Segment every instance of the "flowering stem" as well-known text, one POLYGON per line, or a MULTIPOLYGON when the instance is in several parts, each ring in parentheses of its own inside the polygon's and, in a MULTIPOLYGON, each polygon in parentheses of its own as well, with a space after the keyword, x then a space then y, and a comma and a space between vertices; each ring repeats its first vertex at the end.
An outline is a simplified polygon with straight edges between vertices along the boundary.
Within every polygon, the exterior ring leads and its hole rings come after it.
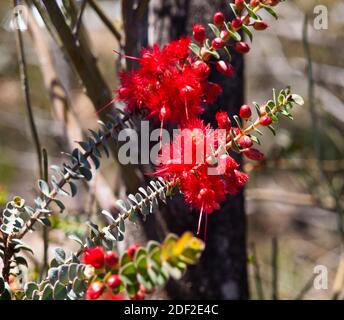
MULTIPOLYGON (((36 210, 33 214, 29 221, 26 223, 24 227, 19 233, 10 235, 8 238, 9 243, 13 238, 22 239, 26 234, 33 226, 44 213, 39 209, 47 209, 52 200, 57 196, 58 192, 57 188, 54 187, 49 194, 45 202, 41 208, 36 210)), ((103 137, 96 143, 94 145, 89 151, 83 153, 83 156, 86 160, 90 157, 94 150, 102 145, 104 141, 111 137, 111 131, 105 133, 103 137)), ((67 183, 68 183, 71 178, 70 172, 67 172, 62 179, 58 182, 58 187, 61 188, 67 183)), ((80 168, 81 163, 77 162, 70 170, 74 172, 80 168)), ((130 119, 130 115, 125 115, 122 121, 125 122, 130 119)), ((122 123, 118 123, 118 124, 114 126, 113 130, 119 129, 122 123)))
MULTIPOLYGON (((92 239, 96 243, 102 240, 107 232, 112 230, 117 227, 120 224, 121 220, 125 220, 128 219, 132 212, 136 211, 137 210, 144 205, 148 203, 153 199, 157 197, 161 192, 165 192, 170 188, 175 186, 175 181, 168 181, 167 183, 158 189, 154 191, 137 204, 133 206, 125 212, 121 214, 119 214, 118 218, 112 223, 101 230, 99 234, 92 239)), ((85 247, 81 247, 77 252, 76 255, 79 256, 81 255, 85 247)))

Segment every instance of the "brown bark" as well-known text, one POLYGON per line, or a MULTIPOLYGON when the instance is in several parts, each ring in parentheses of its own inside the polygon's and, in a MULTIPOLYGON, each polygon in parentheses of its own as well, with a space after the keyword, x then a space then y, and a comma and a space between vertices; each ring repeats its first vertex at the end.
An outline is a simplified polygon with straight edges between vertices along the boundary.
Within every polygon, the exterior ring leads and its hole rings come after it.
MULTIPOLYGON (((200 262, 192 271, 187 273, 183 281, 170 283, 167 289, 170 298, 219 299, 248 299, 246 239, 246 223, 243 192, 221 204, 220 210, 213 213, 209 218, 207 241, 207 246, 200 262)), ((212 21, 212 14, 217 10, 225 12, 228 18, 230 15, 228 1, 219 1, 195 0, 191 1, 175 0, 152 0, 153 12, 154 17, 149 20, 153 22, 154 34, 158 37, 154 40, 164 42, 182 35, 190 34, 192 25, 196 23, 206 24, 212 21)), ((219 83, 224 90, 223 94, 216 105, 209 107, 204 116, 206 122, 214 123, 214 115, 220 109, 227 111, 230 115, 237 114, 244 99, 244 62, 242 56, 233 54, 233 64, 236 69, 236 75, 229 79, 213 71, 209 80, 219 83)), ((189 212, 180 196, 170 202, 167 210, 163 210, 164 223, 170 231, 180 234, 186 230, 196 231, 198 212, 189 212)), ((161 224, 155 220, 155 229, 161 224)), ((238 162, 242 162, 241 157, 237 157, 238 162)))

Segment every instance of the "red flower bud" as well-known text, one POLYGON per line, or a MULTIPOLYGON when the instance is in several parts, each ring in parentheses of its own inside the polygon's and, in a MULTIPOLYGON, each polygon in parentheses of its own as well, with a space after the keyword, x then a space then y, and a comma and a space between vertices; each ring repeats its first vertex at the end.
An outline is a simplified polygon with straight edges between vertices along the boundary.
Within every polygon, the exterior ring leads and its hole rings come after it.
POLYGON ((267 0, 266 3, 267 5, 272 6, 276 6, 280 1, 281 0, 267 0))
POLYGON ((240 53, 244 54, 249 52, 250 51, 250 47, 249 46, 246 42, 240 41, 241 42, 236 42, 234 46, 235 50, 240 53))
POLYGON ((135 254, 135 253, 139 247, 140 247, 138 243, 136 243, 132 244, 127 250, 127 253, 131 259, 133 259, 135 254))
POLYGON ((259 119, 259 124, 263 126, 270 126, 268 125, 272 124, 272 119, 268 116, 264 116, 259 119))
POLYGON ((201 43, 205 40, 206 36, 206 31, 205 27, 199 24, 197 24, 193 26, 193 36, 196 41, 201 43))
POLYGON ((139 291, 140 292, 137 292, 134 296, 129 299, 133 300, 144 300, 145 298, 145 296, 143 292, 139 291))
POLYGON ((120 276, 117 274, 112 275, 109 279, 108 278, 107 285, 112 289, 117 289, 121 282, 120 276))
POLYGON ((259 5, 260 4, 260 0, 250 0, 250 6, 254 8, 255 7, 259 5))
POLYGON ((233 28, 236 30, 240 28, 242 26, 242 22, 241 18, 235 18, 231 23, 233 28))
POLYGON ((254 22, 253 26, 255 30, 264 30, 268 28, 268 25, 266 21, 262 21, 258 20, 254 22))
POLYGON ((240 109, 240 117, 243 119, 248 119, 250 118, 252 114, 251 109, 249 105, 242 105, 240 109))
POLYGON ((113 267, 117 265, 119 260, 117 254, 115 252, 111 251, 107 251, 105 254, 105 262, 108 266, 113 267))
POLYGON ((231 76, 234 74, 234 67, 230 64, 222 60, 216 62, 216 67, 218 71, 225 75, 230 77, 231 76))
POLYGON ((233 131, 235 136, 237 136, 241 133, 239 128, 235 127, 233 127, 233 131))
POLYGON ((217 122, 220 129, 224 129, 229 130, 231 127, 231 122, 229 118, 227 113, 225 112, 217 112, 215 116, 217 122))
POLYGON ((102 282, 96 281, 98 282, 93 282, 88 288, 86 292, 86 296, 88 300, 95 300, 99 298, 103 292, 104 290, 104 285, 102 282))
POLYGON ((83 259, 84 263, 87 264, 91 265, 96 268, 102 268, 104 265, 104 260, 105 262, 104 256, 104 252, 102 248, 100 247, 96 247, 94 248, 87 248, 84 250, 84 254, 83 259))
POLYGON ((239 140, 240 141, 238 141, 241 146, 241 147, 246 148, 250 148, 253 144, 253 143, 250 137, 246 136, 242 136, 239 140))
POLYGON ((215 49, 220 49, 224 48, 225 44, 225 42, 222 38, 218 37, 219 38, 215 38, 212 42, 212 47, 215 49))
POLYGON ((204 79, 208 78, 210 71, 210 67, 204 62, 200 60, 198 60, 193 64, 194 70, 195 68, 199 76, 203 79, 204 79))
POLYGON ((248 158, 252 160, 259 161, 265 160, 264 159, 264 154, 258 150, 253 148, 246 148, 248 149, 243 149, 241 152, 248 158))
POLYGON ((240 11, 244 9, 245 5, 244 7, 245 0, 235 0, 235 4, 237 9, 238 10, 240 11))
POLYGON ((218 26, 222 26, 225 20, 225 17, 223 13, 221 12, 216 12, 214 15, 213 20, 215 25, 218 26))

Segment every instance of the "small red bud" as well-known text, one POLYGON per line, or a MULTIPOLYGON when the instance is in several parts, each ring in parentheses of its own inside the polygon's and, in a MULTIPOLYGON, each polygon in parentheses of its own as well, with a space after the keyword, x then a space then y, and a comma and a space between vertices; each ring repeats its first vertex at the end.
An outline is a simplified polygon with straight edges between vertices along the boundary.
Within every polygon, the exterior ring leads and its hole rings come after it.
POLYGON ((197 24, 193 26, 193 36, 196 41, 201 43, 205 40, 206 36, 206 32, 205 27, 199 24, 197 24))
POLYGON ((264 30, 268 28, 268 25, 266 21, 264 21, 258 20, 254 22, 253 27, 256 30, 264 30))
POLYGON ((88 288, 86 292, 86 296, 88 300, 95 300, 99 298, 103 292, 105 287, 103 283, 98 281, 97 282, 93 282, 88 288))
POLYGON ((136 243, 132 244, 127 250, 127 253, 131 259, 133 259, 135 254, 135 253, 139 247, 140 247, 138 243, 136 243))
POLYGON ((139 291, 140 292, 137 292, 134 296, 129 299, 133 300, 144 300, 145 298, 145 296, 143 292, 139 291))
POLYGON ((260 4, 260 0, 250 0, 250 6, 254 8, 255 7, 259 5, 260 4))
POLYGON ((243 119, 248 119, 250 118, 252 114, 251 109, 249 105, 242 105, 240 109, 240 117, 243 119))
POLYGON ((259 161, 265 160, 264 159, 264 154, 258 150, 253 148, 246 148, 248 149, 243 149, 241 152, 248 158, 252 160, 259 161))
POLYGON ((272 124, 272 119, 268 116, 264 116, 259 119, 259 124, 263 126, 270 126, 268 125, 272 124))
POLYGON ((267 0, 266 3, 267 5, 272 6, 276 6, 280 1, 281 0, 267 0))
POLYGON ((244 3, 245 5, 245 0, 235 0, 235 5, 238 11, 242 11, 243 10, 245 6, 244 3))
POLYGON ((222 26, 225 20, 225 17, 223 13, 221 12, 216 12, 214 15, 213 20, 215 25, 218 26, 222 26))
POLYGON ((233 28, 236 30, 240 28, 241 28, 242 24, 242 22, 241 18, 235 18, 231 23, 233 28))
POLYGON ((235 136, 237 136, 241 133, 239 128, 235 127, 232 128, 234 129, 232 129, 234 133, 235 136))
POLYGON ((225 44, 224 40, 222 38, 218 37, 216 38, 212 41, 212 47, 215 49, 220 49, 224 48, 225 44))
POLYGON ((241 146, 241 147, 246 148, 250 148, 253 144, 253 143, 250 137, 246 136, 242 136, 239 140, 240 141, 238 141, 241 146))
POLYGON ((246 42, 240 41, 242 42, 236 42, 234 46, 235 50, 240 53, 244 54, 249 52, 250 51, 250 47, 249 46, 246 42))
POLYGON ((230 64, 229 63, 222 60, 216 62, 216 67, 219 72, 229 77, 233 75, 235 70, 234 71, 234 67, 230 64))
POLYGON ((117 289, 121 282, 120 276, 117 274, 112 275, 109 279, 108 278, 107 285, 112 289, 117 289))
POLYGON ((118 258, 117 254, 115 252, 111 251, 107 251, 105 254, 105 262, 108 266, 112 267, 118 264, 119 259, 118 258))

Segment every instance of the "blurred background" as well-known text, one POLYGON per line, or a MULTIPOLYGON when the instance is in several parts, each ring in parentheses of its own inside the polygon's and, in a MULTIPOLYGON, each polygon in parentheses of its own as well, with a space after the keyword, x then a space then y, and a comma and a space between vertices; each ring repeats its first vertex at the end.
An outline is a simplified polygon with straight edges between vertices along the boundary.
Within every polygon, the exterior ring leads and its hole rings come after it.
MULTIPOLYGON (((278 21, 264 14, 270 26, 265 32, 256 32, 250 53, 245 56, 244 87, 245 101, 262 103, 271 97, 273 87, 278 90, 290 84, 293 91, 303 96, 306 102, 304 107, 295 109, 293 121, 280 121, 276 138, 267 132, 262 139, 267 161, 258 167, 248 163, 244 167, 252 176, 245 192, 247 223, 247 241, 248 277, 250 297, 254 299, 330 299, 340 294, 336 287, 341 288, 343 271, 341 260, 344 231, 343 217, 344 163, 344 58, 343 54, 344 46, 344 2, 339 0, 296 0, 283 2, 276 9, 280 17, 278 21), (318 31, 314 27, 314 9, 318 4, 326 7, 328 15, 328 29, 318 31), (328 271, 328 289, 316 289, 313 284, 316 265, 324 265, 328 271), (305 14, 309 18, 305 24, 305 14)), ((113 53, 113 49, 134 53, 138 51, 142 44, 162 43, 172 35, 165 36, 163 31, 172 28, 168 21, 190 33, 192 24, 189 20, 181 27, 181 20, 198 14, 196 1, 190 1, 187 11, 173 11, 185 5, 184 1, 132 1, 100 0, 96 1, 58 1, 67 24, 77 29, 81 48, 91 48, 92 54, 85 53, 86 64, 96 63, 107 88, 102 99, 85 94, 85 79, 76 76, 75 61, 69 62, 64 49, 65 39, 43 19, 49 19, 40 1, 23 1, 22 5, 36 3, 37 7, 28 9, 28 29, 22 32, 23 36, 32 109, 41 147, 47 148, 49 164, 62 164, 61 150, 66 152, 80 140, 88 128, 97 128, 95 105, 99 108, 117 85, 117 72, 126 63, 113 53), (81 25, 77 23, 80 11, 83 15, 81 25), (135 11, 136 16, 129 14, 135 11)), ((0 1, 0 206, 15 195, 20 195, 28 201, 34 198, 38 174, 37 157, 31 131, 19 73, 16 34, 12 27, 13 5, 12 1, 0 1)), ((92 215, 97 215, 101 208, 113 206, 116 198, 125 195, 127 189, 120 188, 128 176, 118 164, 111 159, 102 161, 101 169, 92 183, 83 185, 77 196, 68 202, 68 211, 52 217, 53 230, 49 232, 49 247, 64 246, 74 248, 67 238, 68 233, 77 233, 82 236, 85 231, 84 222, 92 215)), ((29 237, 38 250, 34 258, 30 257, 32 264, 30 277, 38 277, 37 271, 42 261, 44 248, 38 233, 29 237)), ((97 89, 101 85, 98 74, 90 66, 90 81, 97 89)), ((207 12, 210 18, 221 1, 209 1, 207 12)))

